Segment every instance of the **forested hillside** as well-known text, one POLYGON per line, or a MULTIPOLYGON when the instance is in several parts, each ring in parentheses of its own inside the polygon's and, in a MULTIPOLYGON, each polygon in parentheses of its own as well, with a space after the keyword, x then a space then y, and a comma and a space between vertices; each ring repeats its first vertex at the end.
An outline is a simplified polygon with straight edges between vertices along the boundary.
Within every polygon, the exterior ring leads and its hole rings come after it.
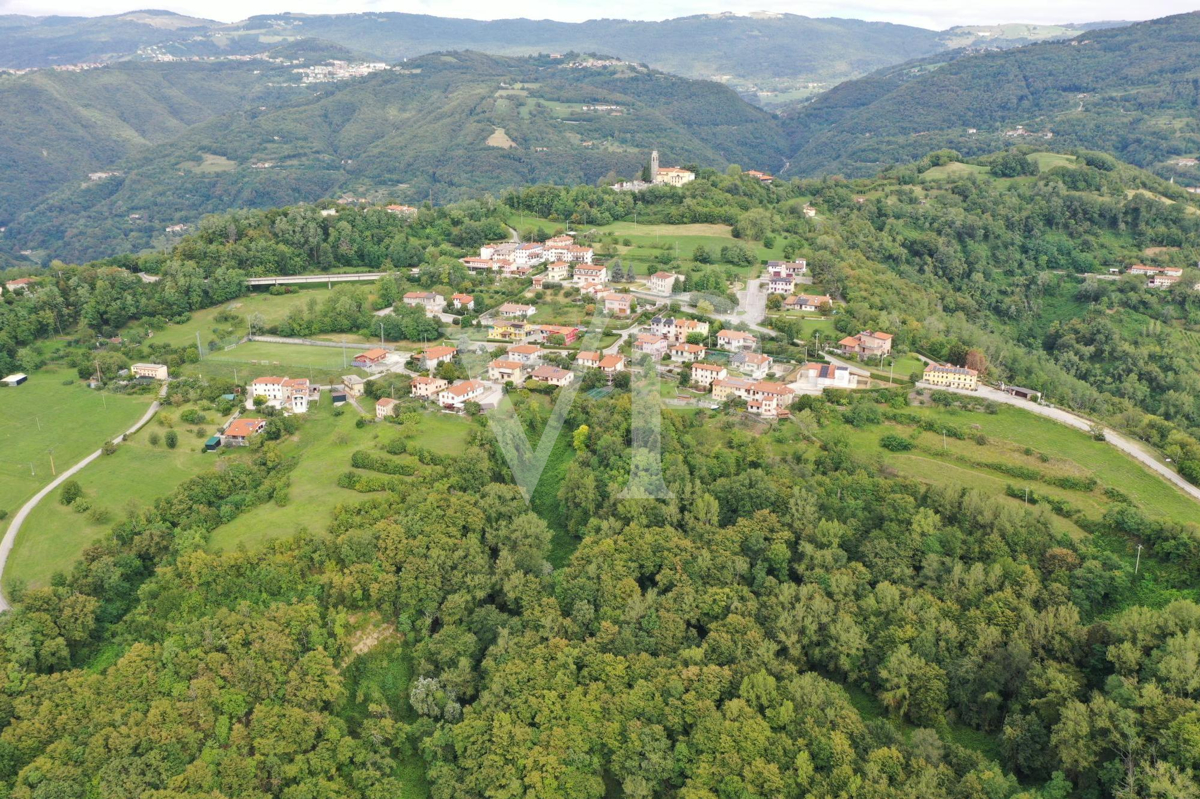
MULTIPOLYGON (((88 184, 90 173, 109 171, 121 160, 152 145, 176 139, 190 128, 235 110, 261 106, 273 107, 312 93, 308 87, 278 85, 291 81, 290 66, 258 59, 251 62, 156 64, 126 62, 81 72, 40 71, 23 75, 0 75, 0 135, 3 139, 4 180, 0 182, 0 227, 8 224, 50 193, 69 185, 88 184)), ((291 48, 275 50, 272 59, 292 58, 291 48)), ((325 47, 325 58, 338 54, 338 48, 325 47)))
POLYGON ((929 150, 945 146, 973 156, 992 151, 1017 137, 1005 134, 1021 126, 1036 137, 1052 132, 1054 141, 1111 152, 1128 161, 1191 185, 1200 184, 1200 174, 1194 166, 1181 167, 1172 161, 1200 151, 1200 12, 1110 29, 1091 31, 1068 41, 1037 44, 1005 51, 940 56, 888 69, 829 91, 788 121, 797 152, 790 167, 798 174, 831 173, 870 175, 886 164, 914 160, 929 150))
POLYGON ((205 213, 316 200, 345 192, 376 199, 443 202, 539 181, 593 183, 607 175, 637 176, 653 148, 659 150, 665 163, 723 166, 729 163, 772 170, 782 166, 786 143, 774 117, 741 101, 730 89, 714 83, 692 81, 631 65, 573 68, 560 60, 498 58, 473 52, 428 56, 277 109, 249 107, 193 128, 175 140, 137 153, 114 167, 120 174, 99 182, 64 188, 13 223, 4 237, 13 249, 30 249, 42 256, 79 260, 145 248, 160 243, 165 226, 194 222, 205 213))

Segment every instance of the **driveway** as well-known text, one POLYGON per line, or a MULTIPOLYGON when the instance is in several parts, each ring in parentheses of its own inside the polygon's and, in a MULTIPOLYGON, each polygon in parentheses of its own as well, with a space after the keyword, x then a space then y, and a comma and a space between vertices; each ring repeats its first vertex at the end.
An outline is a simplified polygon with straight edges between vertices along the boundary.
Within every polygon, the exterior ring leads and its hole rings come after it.
MULTIPOLYGON (((982 386, 976 391, 949 389, 918 383, 918 387, 943 390, 986 399, 1020 408, 1082 431, 1090 432, 1096 422, 1061 408, 1030 402, 989 386, 982 386)), ((1200 502, 1200 488, 1190 483, 1163 462, 1147 446, 1100 424, 1107 442, 1132 457, 1170 482, 1192 498, 1200 502)))
MULTIPOLYGON (((19 531, 28 516, 40 502, 44 498, 63 483, 102 455, 102 450, 98 449, 60 474, 20 508, 13 518, 0 544, 0 577, 3 572, 19 531)), ((168 384, 164 383, 159 393, 159 399, 154 401, 144 415, 127 431, 113 440, 117 443, 122 442, 150 421, 161 406, 161 398, 165 396, 168 384)), ((0 612, 12 609, 7 600, 0 591, 0 612)))

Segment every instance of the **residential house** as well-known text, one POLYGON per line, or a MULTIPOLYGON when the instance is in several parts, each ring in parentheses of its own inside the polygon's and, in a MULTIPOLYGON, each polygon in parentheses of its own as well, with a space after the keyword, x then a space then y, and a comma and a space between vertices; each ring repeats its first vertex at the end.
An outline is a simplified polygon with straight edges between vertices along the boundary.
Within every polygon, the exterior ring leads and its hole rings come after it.
POLYGON ((530 339, 545 343, 549 343, 551 338, 555 336, 561 335, 565 344, 570 344, 575 342, 578 338, 581 330, 577 327, 543 324, 532 326, 530 333, 530 339))
POLYGON ((930 364, 926 366, 923 375, 923 382, 934 386, 975 391, 978 387, 978 374, 976 370, 947 363, 943 364, 930 364))
POLYGON ((472 295, 461 293, 452 295, 452 301, 453 307, 457 310, 474 310, 474 299, 472 295))
POLYGON ((445 408, 457 410, 462 410, 467 402, 476 401, 485 393, 485 385, 477 380, 465 380, 443 389, 438 395, 438 403, 445 408))
POLYGON ((503 261, 500 268, 501 277, 507 279, 521 279, 527 277, 532 273, 533 267, 528 265, 519 265, 513 262, 503 261))
POLYGON ((748 333, 730 329, 724 329, 717 333, 717 343, 719 349, 731 352, 737 352, 745 350, 753 350, 758 343, 756 337, 748 333))
POLYGON ((893 334, 874 331, 864 331, 858 335, 845 337, 837 344, 846 354, 855 354, 865 357, 885 357, 891 354, 893 334))
POLYGON ((648 290, 652 293, 668 296, 672 294, 674 285, 677 280, 682 280, 684 276, 664 271, 660 271, 651 275, 647 280, 647 284, 648 290))
POLYGON ((399 216, 411 218, 416 216, 418 213, 418 209, 412 206, 396 204, 390 204, 384 209, 389 213, 399 216))
POLYGON ((696 174, 686 169, 674 167, 661 167, 656 170, 656 174, 652 182, 656 184, 676 187, 680 187, 695 180, 696 174))
POLYGON ((754 381, 738 378, 728 378, 713 380, 713 398, 720 403, 735 397, 747 401, 747 411, 768 418, 777 418, 788 414, 786 409, 795 398, 795 391, 782 383, 763 381, 754 381))
POLYGON ((767 271, 770 276, 784 276, 794 278, 798 278, 804 275, 807 271, 806 259, 797 259, 792 261, 769 261, 767 265, 767 271))
POLYGON ((693 383, 702 386, 706 388, 710 388, 714 381, 720 379, 726 379, 728 375, 726 368, 717 364, 701 363, 694 363, 691 368, 691 379, 693 383))
POLYGON ((531 365, 539 362, 543 351, 539 346, 531 344, 520 344, 509 347, 506 352, 507 359, 511 361, 515 361, 525 365, 531 365))
POLYGON ((707 350, 703 345, 683 343, 678 343, 673 345, 669 348, 670 356, 672 361, 683 363, 693 363, 702 360, 706 355, 707 350))
POLYGON ((518 266, 533 266, 542 263, 545 258, 543 245, 539 243, 532 242, 519 245, 512 253, 511 257, 513 262, 518 266))
POLYGON ((562 260, 557 260, 547 266, 546 271, 542 274, 546 281, 564 283, 569 279, 569 274, 570 268, 568 263, 562 260))
POLYGON ((772 175, 756 170, 748 170, 743 173, 746 176, 754 178, 764 184, 769 185, 773 182, 774 178, 772 175))
POLYGON ((358 368, 368 369, 379 366, 389 355, 390 351, 380 348, 373 348, 355 356, 351 364, 358 368))
POLYGON ((602 265, 581 264, 574 267, 573 281, 578 287, 588 283, 606 283, 609 279, 608 269, 602 265))
POLYGON ((488 380, 502 383, 509 381, 519 384, 522 380, 524 364, 519 361, 503 359, 497 359, 488 364, 488 380))
POLYGON ((427 314, 439 313, 444 307, 446 303, 445 297, 433 292, 415 292, 408 292, 403 296, 403 301, 405 305, 424 308, 427 314))
POLYGON ((530 330, 533 326, 528 325, 524 320, 498 319, 489 323, 487 337, 491 340, 514 342, 524 341, 530 330))
POLYGON ((594 257, 594 252, 593 248, 579 245, 572 245, 567 248, 567 255, 565 260, 575 264, 592 265, 594 257))
POLYGON ((149 363, 135 363, 130 366, 131 375, 136 378, 144 378, 156 380, 168 380, 168 368, 165 364, 149 363))
POLYGON ((773 369, 773 359, 769 356, 759 353, 743 351, 732 355, 730 359, 730 365, 738 372, 761 380, 773 369))
POLYGON ((573 381, 574 375, 571 371, 548 365, 542 365, 534 369, 531 375, 532 379, 560 387, 568 385, 573 381))
POLYGON ((651 334, 639 334, 635 340, 633 347, 634 352, 648 354, 658 359, 662 357, 667 352, 670 342, 664 337, 651 334))
POLYGON ((12 292, 23 291, 28 290, 36 283, 36 279, 31 277, 25 277, 12 280, 5 282, 4 286, 7 291, 12 292))
POLYGON ((240 418, 231 422, 222 434, 222 444, 227 447, 238 446, 245 446, 251 436, 259 433, 265 428, 266 420, 259 418, 240 418))
POLYGON ((353 375, 342 376, 342 386, 346 394, 353 397, 359 397, 364 394, 365 386, 365 381, 360 377, 353 375))
POLYGON ((543 253, 545 261, 567 261, 569 257, 569 248, 574 245, 574 241, 572 237, 568 236, 559 236, 546 240, 543 244, 543 253))
POLYGON ((766 287, 768 294, 773 294, 790 295, 794 291, 795 285, 795 278, 787 275, 771 275, 766 282, 766 287))
POLYGON ((598 282, 585 282, 579 286, 579 292, 581 296, 599 297, 607 293, 608 290, 604 283, 598 282))
POLYGON ((798 383, 801 387, 812 389, 836 388, 843 389, 853 389, 857 387, 858 375, 854 374, 848 367, 826 363, 806 363, 801 368, 798 383))
POLYGON ((422 376, 417 376, 411 381, 410 388, 411 395, 416 398, 423 399, 429 399, 437 397, 441 392, 449 386, 449 382, 441 378, 422 376))
POLYGON ((814 206, 810 205, 805 205, 803 209, 804 216, 807 218, 815 218, 817 215, 817 210, 814 206))
POLYGON ((436 367, 442 363, 447 363, 453 360, 457 353, 456 347, 443 345, 439 345, 426 348, 418 357, 420 365, 424 370, 433 371, 436 367))
POLYGON ((319 397, 320 388, 305 378, 292 379, 287 377, 264 376, 257 378, 251 382, 247 398, 247 408, 254 408, 254 398, 264 397, 268 406, 292 413, 306 413, 310 403, 319 397))
POLYGON ((583 368, 598 368, 601 360, 601 353, 594 351, 580 351, 575 360, 576 364, 583 368))
POLYGON ((789 296, 783 300, 783 308, 786 310, 797 310, 807 312, 814 312, 819 311, 826 306, 832 307, 833 302, 831 297, 827 295, 818 295, 801 294, 789 296))
POLYGON ((499 317, 526 319, 533 315, 536 311, 536 306, 513 303, 504 303, 497 308, 495 312, 499 317))
POLYGON ((574 237, 568 234, 563 234, 549 238, 542 244, 547 247, 558 246, 569 246, 574 244, 574 237))
POLYGON ((375 410, 377 419, 382 419, 394 415, 397 405, 397 401, 389 397, 385 397, 376 401, 375 410))
POLYGON ((501 262, 488 258, 465 257, 460 259, 460 262, 464 264, 470 272, 486 272, 491 271, 500 267, 501 262))
POLYGON ((619 316, 627 316, 630 314, 633 298, 630 294, 616 293, 611 293, 604 296, 605 312, 611 314, 619 316))
POLYGON ((667 317, 654 317, 651 321, 651 332, 655 335, 661 336, 672 342, 685 342, 690 334, 697 334, 707 336, 709 331, 709 323, 688 319, 679 319, 667 317))
POLYGON ((618 372, 625 370, 625 359, 623 355, 616 354, 608 355, 601 358, 598 364, 598 368, 606 374, 612 375, 618 372))
POLYGON ((511 258, 519 245, 516 242, 508 241, 496 243, 488 244, 483 245, 480 249, 480 258, 489 260, 511 258))

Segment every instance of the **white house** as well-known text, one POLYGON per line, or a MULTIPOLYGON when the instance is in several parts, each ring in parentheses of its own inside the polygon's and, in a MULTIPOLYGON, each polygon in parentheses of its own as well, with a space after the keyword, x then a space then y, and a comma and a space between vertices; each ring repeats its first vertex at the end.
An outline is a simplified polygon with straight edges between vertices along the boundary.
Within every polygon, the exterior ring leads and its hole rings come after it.
POLYGON ((766 281, 766 287, 768 294, 776 294, 789 295, 793 292, 795 285, 795 278, 785 275, 773 275, 766 281))
POLYGON ((375 411, 377 419, 393 416, 397 405, 396 399, 388 398, 382 398, 376 401, 375 411))
POLYGON ((484 393, 486 387, 480 381, 474 380, 461 381, 442 390, 438 395, 438 403, 443 407, 461 411, 467 402, 478 400, 484 393))
POLYGON ((505 303, 496 308, 496 315, 506 318, 513 318, 526 319, 533 315, 536 311, 536 306, 513 303, 505 303))
POLYGON ((857 387, 858 376, 845 366, 823 363, 806 363, 801 368, 798 383, 801 387, 815 389, 835 388, 844 389, 853 389, 857 387))
POLYGON ((135 363, 130 366, 130 372, 136 378, 147 378, 157 380, 168 380, 168 368, 165 364, 149 363, 135 363))
POLYGON ((693 383, 702 386, 706 388, 710 387, 715 380, 727 378, 728 374, 726 368, 717 364, 699 363, 694 363, 691 368, 691 379, 693 383))
POLYGON ((604 296, 605 312, 611 314, 619 316, 625 316, 629 315, 633 299, 632 295, 620 293, 610 293, 604 296))
POLYGON ((648 290, 653 293, 668 296, 672 293, 675 282, 682 279, 681 275, 676 274, 663 271, 660 271, 653 274, 648 278, 647 283, 648 290))
POLYGON ((405 305, 424 308, 427 314, 438 313, 445 307, 446 301, 444 297, 433 292, 415 292, 408 292, 403 296, 403 301, 405 305))
POLYGON ((573 281, 577 286, 581 286, 587 283, 606 283, 609 279, 608 269, 602 265, 582 264, 584 265, 577 265, 574 269, 573 281))
POLYGON ((541 347, 531 344, 517 344, 509 347, 506 352, 506 360, 515 361, 524 365, 531 365, 539 362, 543 351, 541 347))
POLYGON ((669 350, 672 361, 683 363, 693 363, 702 360, 705 356, 707 351, 703 345, 683 343, 678 343, 671 346, 669 350))
POLYGON ((473 296, 469 294, 460 293, 452 296, 452 301, 453 307, 457 310, 465 309, 470 310, 474 310, 474 300, 473 296))
POLYGON ((767 270, 770 276, 783 276, 797 278, 803 275, 807 272, 807 265, 805 259, 798 259, 791 261, 768 261, 767 270))
POLYGON ((756 337, 748 333, 740 331, 728 329, 724 329, 717 333, 717 343, 719 349, 731 352, 737 352, 745 350, 753 350, 757 343, 756 337))
POLYGON ((503 359, 496 359, 489 363, 488 370, 488 379, 495 382, 504 382, 511 381, 514 383, 520 383, 523 376, 523 370, 524 364, 518 361, 503 359))
POLYGON ((656 358, 660 358, 667 352, 670 342, 664 337, 651 334, 639 334, 636 339, 633 345, 634 352, 649 354, 656 358))
POLYGON ((526 243, 518 246, 512 253, 511 257, 513 262, 518 266, 532 266, 542 263, 545 258, 543 245, 539 243, 526 243))
POLYGON ((436 397, 445 389, 449 386, 449 382, 441 378, 421 376, 413 377, 410 386, 411 396, 422 399, 428 399, 436 397))
POLYGON ((569 384, 574 380, 574 375, 571 371, 548 365, 537 366, 531 374, 532 379, 547 383, 561 387, 569 384))
POLYGON ((307 378, 293 379, 285 377, 264 376, 257 378, 251 382, 246 404, 247 408, 253 408, 255 398, 264 397, 268 406, 292 413, 306 413, 310 402, 319 397, 320 386, 312 385, 307 378))
POLYGON ((773 367, 773 359, 769 356, 759 353, 744 351, 731 355, 730 365, 737 371, 743 374, 748 375, 760 380, 766 377, 773 367))

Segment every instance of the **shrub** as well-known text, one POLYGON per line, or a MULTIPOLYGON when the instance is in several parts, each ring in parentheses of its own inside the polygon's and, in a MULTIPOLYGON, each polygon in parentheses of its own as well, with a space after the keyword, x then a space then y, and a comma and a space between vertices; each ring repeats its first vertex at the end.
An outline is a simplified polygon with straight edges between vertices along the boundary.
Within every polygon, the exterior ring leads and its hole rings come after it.
POLYGON ((174 430, 168 430, 165 435, 165 443, 168 449, 175 449, 178 443, 178 433, 174 430))
POLYGON ((82 488, 78 482, 74 480, 69 480, 64 482, 60 490, 60 502, 64 505, 70 505, 79 499, 83 494, 82 488))
POLYGON ((156 447, 160 444, 161 438, 159 434, 155 431, 152 431, 148 437, 148 441, 150 445, 156 447))
POLYGON ((881 437, 879 445, 888 450, 895 452, 901 452, 913 449, 914 443, 909 439, 892 433, 888 433, 881 437))

